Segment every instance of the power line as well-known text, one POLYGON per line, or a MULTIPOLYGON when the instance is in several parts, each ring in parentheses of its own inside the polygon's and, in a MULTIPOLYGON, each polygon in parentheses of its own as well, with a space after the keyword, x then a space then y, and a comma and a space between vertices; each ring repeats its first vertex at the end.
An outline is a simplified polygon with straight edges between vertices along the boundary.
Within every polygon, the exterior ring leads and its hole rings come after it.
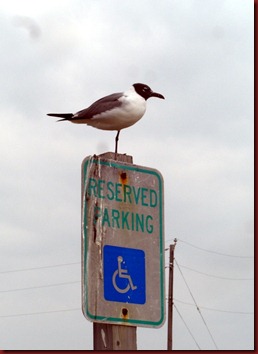
MULTIPOLYGON (((4 315, 0 315, 0 318, 19 317, 22 316, 29 316, 45 314, 58 313, 76 311, 81 310, 81 308, 70 308, 72 309, 54 310, 45 311, 29 313, 14 314, 4 315)), ((198 348, 200 349, 199 345, 198 344, 194 338, 191 332, 179 311, 175 304, 173 304, 179 315, 187 328, 189 332, 193 338, 198 348)), ((226 312, 244 314, 252 314, 254 313, 244 312, 227 311, 221 310, 208 308, 202 307, 203 308, 209 310, 217 311, 222 312, 226 312)), ((184 302, 180 300, 176 299, 174 299, 174 300, 183 304, 194 306, 196 305, 190 303, 184 302)))
POLYGON ((52 265, 36 267, 27 268, 11 270, 4 271, 0 271, 0 274, 10 273, 19 272, 34 270, 50 268, 58 267, 67 266, 78 264, 81 264, 81 262, 74 262, 70 263, 67 263, 52 265))
MULTIPOLYGON (((201 306, 198 307, 205 310, 207 310, 219 312, 229 313, 234 314, 249 315, 253 315, 255 313, 251 312, 237 311, 224 310, 213 308, 201 306)), ((195 306, 195 304, 190 303, 182 301, 183 300, 179 300, 174 298, 174 301, 181 303, 186 305, 195 306)))
POLYGON ((80 281, 71 281, 69 282, 57 283, 53 284, 37 286, 23 288, 19 288, 7 290, 0 290, 0 293, 7 293, 20 291, 36 289, 43 288, 45 288, 57 286, 69 285, 71 284, 80 283, 80 281))
POLYGON ((186 266, 180 264, 180 267, 184 268, 197 273, 210 277, 218 278, 219 279, 230 280, 243 281, 247 281, 254 280, 254 278, 236 278, 224 277, 210 274, 199 271, 196 270, 186 266))
POLYGON ((176 239, 194 248, 207 252, 223 256, 238 258, 252 259, 255 257, 251 256, 245 256, 237 255, 227 254, 215 251, 205 249, 197 246, 193 244, 188 242, 181 239, 176 239))
POLYGON ((201 350, 200 346, 199 345, 195 339, 193 335, 185 321, 179 311, 176 305, 174 303, 173 305, 177 312, 183 322, 189 333, 193 339, 199 350, 201 350))
MULTIPOLYGON (((6 293, 13 292, 30 290, 35 289, 52 287, 56 286, 60 286, 74 284, 82 282, 80 281, 69 281, 71 282, 67 282, 51 284, 46 285, 36 286, 24 288, 11 289, 7 290, 0 290, 0 293, 6 293)), ((219 309, 201 306, 198 307, 205 310, 207 310, 221 312, 236 314, 253 315, 253 312, 234 311, 226 310, 219 309)), ((189 303, 178 299, 174 299, 174 300, 183 304, 188 305, 195 306, 195 304, 189 303)))
POLYGON ((219 350, 215 341, 213 337, 201 312, 191 291, 189 285, 188 285, 184 276, 176 260, 175 261, 175 262, 179 270, 186 285, 193 300, 196 306, 197 310, 199 313, 206 328, 214 344, 216 349, 219 350))
POLYGON ((68 312, 81 310, 81 308, 74 308, 70 309, 56 310, 49 311, 45 311, 30 313, 15 314, 11 315, 0 315, 0 318, 18 317, 23 316, 30 316, 35 315, 48 314, 55 313, 68 312))

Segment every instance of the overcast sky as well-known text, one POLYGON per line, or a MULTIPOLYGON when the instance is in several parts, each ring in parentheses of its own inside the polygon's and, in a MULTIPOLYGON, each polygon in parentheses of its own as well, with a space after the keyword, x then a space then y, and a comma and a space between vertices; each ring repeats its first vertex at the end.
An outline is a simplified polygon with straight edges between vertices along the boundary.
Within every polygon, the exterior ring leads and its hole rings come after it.
MULTIPOLYGON (((158 169, 164 177, 165 199, 165 243, 167 248, 178 237, 175 253, 174 302, 173 349, 253 349, 253 0, 91 0, 0 0, 1 79, 0 84, 0 195, 0 349, 92 349, 92 323, 86 320, 81 312, 80 265, 81 242, 80 235, 81 162, 87 156, 114 150, 115 132, 108 132, 67 122, 57 123, 55 119, 45 115, 49 112, 75 112, 86 107, 102 96, 128 89, 134 82, 142 82, 164 95, 166 100, 149 99, 146 115, 137 124, 121 132, 119 151, 133 156, 135 164, 158 169), (197 309, 194 300, 200 309, 203 320, 197 309)), ((137 328, 138 349, 166 349, 167 323, 159 329, 137 328)))

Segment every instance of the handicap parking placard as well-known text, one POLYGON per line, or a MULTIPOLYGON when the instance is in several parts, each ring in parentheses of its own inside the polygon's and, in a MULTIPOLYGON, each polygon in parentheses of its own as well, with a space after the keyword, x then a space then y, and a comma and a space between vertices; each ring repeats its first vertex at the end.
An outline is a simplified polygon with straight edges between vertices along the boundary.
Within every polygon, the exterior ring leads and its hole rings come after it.
POLYGON ((136 304, 144 304, 146 301, 145 269, 145 253, 143 250, 105 245, 103 254, 104 260, 104 294, 105 300, 136 304))

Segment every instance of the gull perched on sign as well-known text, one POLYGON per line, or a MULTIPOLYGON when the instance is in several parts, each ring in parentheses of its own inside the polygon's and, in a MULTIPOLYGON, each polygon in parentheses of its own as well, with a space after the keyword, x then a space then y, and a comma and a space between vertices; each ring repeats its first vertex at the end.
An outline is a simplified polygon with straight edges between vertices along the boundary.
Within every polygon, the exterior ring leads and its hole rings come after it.
POLYGON ((72 113, 50 113, 46 115, 63 118, 57 121, 68 121, 79 124, 86 124, 93 127, 104 130, 113 130, 118 131, 115 140, 115 153, 117 153, 118 143, 120 131, 125 128, 131 126, 141 119, 146 110, 146 102, 148 98, 153 97, 164 99, 164 96, 151 90, 150 86, 140 83, 136 83, 128 90, 124 92, 111 94, 100 99, 95 102, 87 108, 81 110, 74 114, 72 113))

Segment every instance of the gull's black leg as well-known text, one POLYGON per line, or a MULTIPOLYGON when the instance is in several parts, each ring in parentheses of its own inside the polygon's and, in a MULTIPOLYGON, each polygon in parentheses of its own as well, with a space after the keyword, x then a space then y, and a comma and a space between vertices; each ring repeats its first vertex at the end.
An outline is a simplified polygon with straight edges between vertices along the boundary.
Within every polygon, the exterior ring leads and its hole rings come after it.
POLYGON ((115 140, 115 153, 117 153, 118 143, 119 138, 120 130, 118 130, 115 140))

